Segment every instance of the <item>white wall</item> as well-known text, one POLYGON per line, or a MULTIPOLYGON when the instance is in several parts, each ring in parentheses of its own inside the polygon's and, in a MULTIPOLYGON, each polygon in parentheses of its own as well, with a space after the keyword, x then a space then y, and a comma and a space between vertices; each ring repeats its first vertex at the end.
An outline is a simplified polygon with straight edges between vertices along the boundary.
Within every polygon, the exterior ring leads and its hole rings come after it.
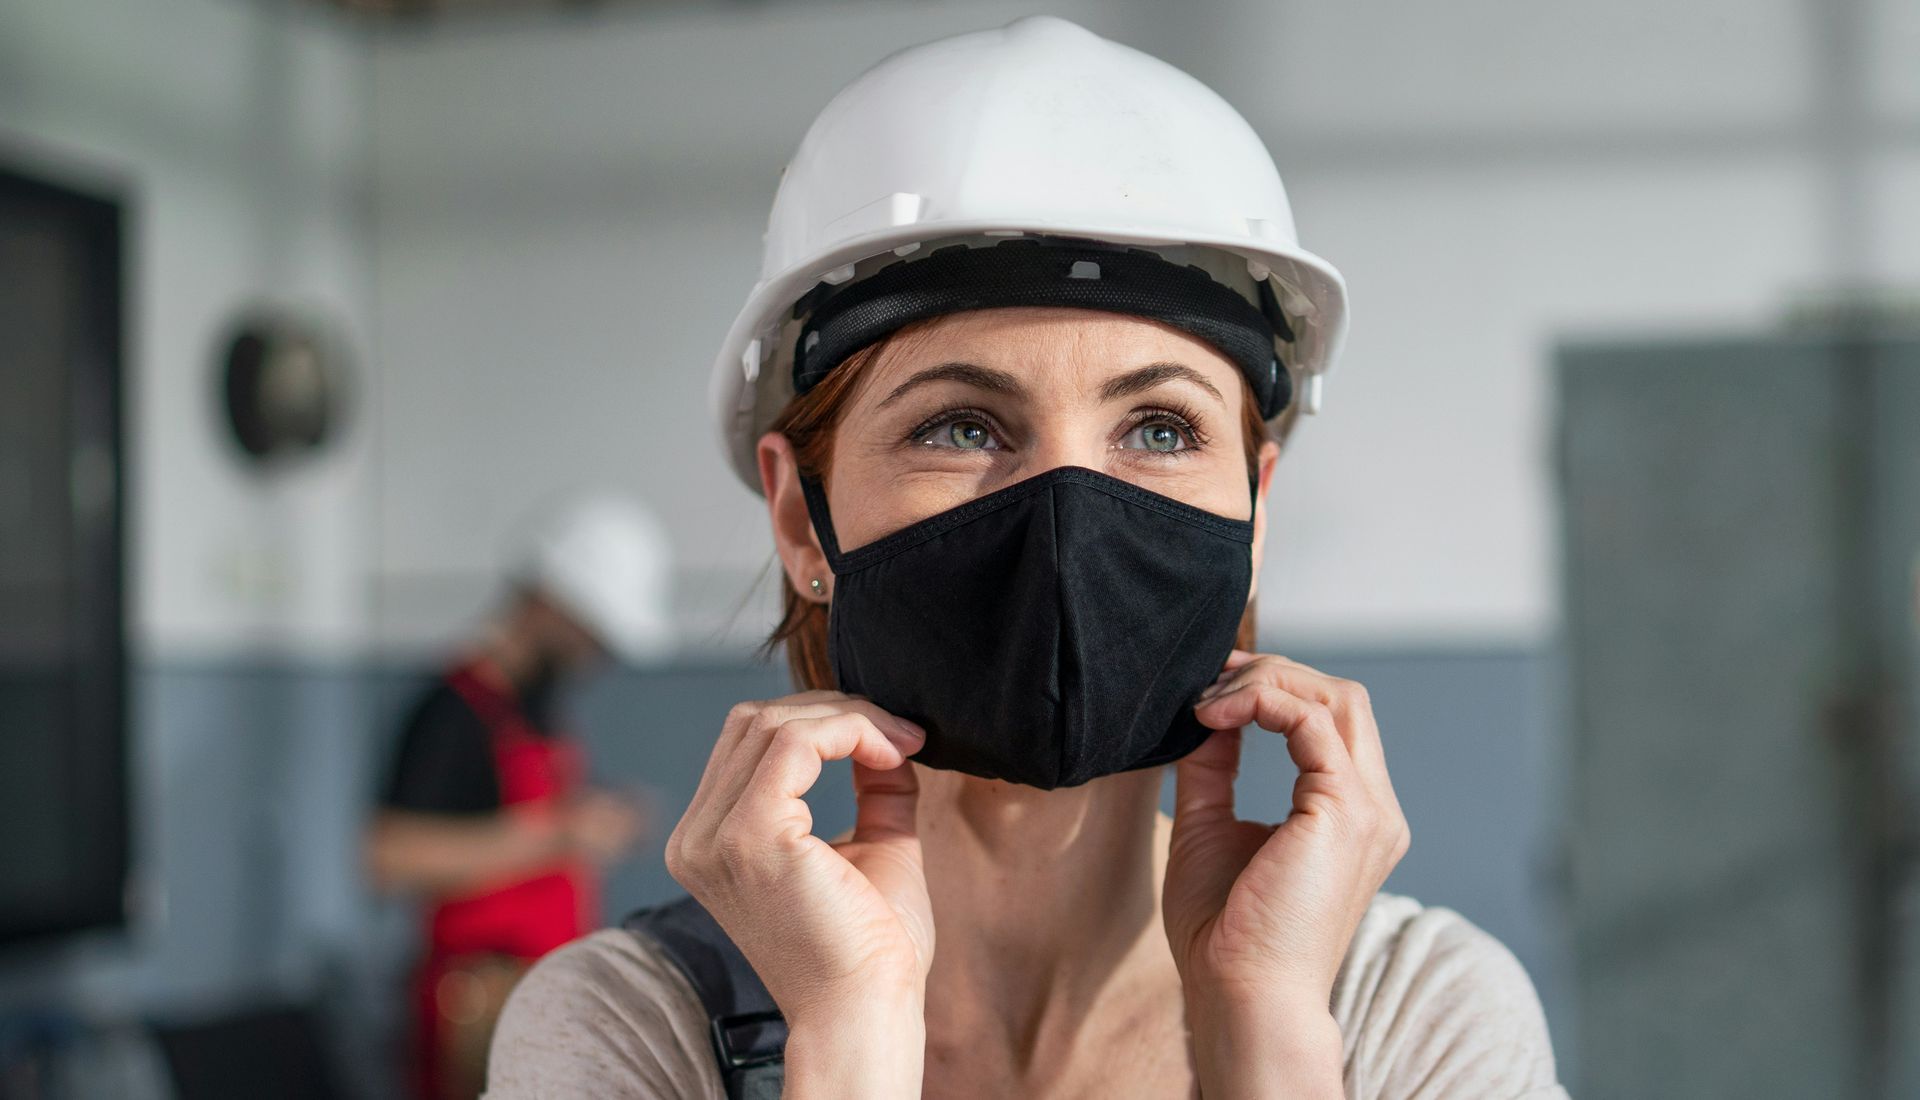
MULTIPOLYGON (((1299 434, 1273 502, 1281 519, 1262 604, 1279 639, 1314 644, 1538 642, 1557 617, 1550 461, 1550 349, 1558 336, 1629 330, 1768 325, 1794 296, 1832 275, 1823 134, 1813 111, 1820 74, 1811 0, 1393 3, 1227 1, 1204 6, 1055 4, 1049 9, 1165 57, 1215 85, 1262 130, 1292 188, 1305 243, 1341 266, 1352 283, 1356 327, 1323 416, 1299 434)), ((673 519, 697 641, 713 637, 769 553, 757 507, 718 462, 702 400, 709 357, 757 267, 757 243, 776 173, 813 113, 838 86, 895 46, 1006 20, 1029 6, 856 3, 650 17, 631 12, 382 36, 375 45, 378 334, 384 357, 379 601, 384 639, 399 645, 431 639, 484 600, 499 541, 541 495, 589 475, 632 489, 673 519)), ((1875 271, 1912 280, 1920 213, 1913 137, 1920 98, 1913 5, 1881 0, 1869 86, 1905 112, 1904 132, 1875 138, 1875 271)), ((751 604, 731 634, 750 638, 764 625, 763 604, 751 604)))
POLYGON ((315 309, 335 320, 357 353, 361 395, 374 390, 368 346, 371 277, 366 229, 368 63, 363 38, 309 5, 270 0, 65 0, 0 6, 0 154, 15 163, 118 190, 129 204, 128 458, 135 641, 144 655, 174 658, 286 653, 336 655, 364 640, 371 422, 350 423, 343 447, 316 463, 262 480, 232 459, 218 405, 214 366, 223 332, 240 307, 264 301, 315 309))
MULTIPOLYGON (((709 430, 704 392, 718 340, 757 271, 759 240, 776 175, 813 114, 845 80, 890 51, 928 38, 1012 19, 1033 5, 946 6, 785 4, 713 15, 607 12, 604 17, 440 27, 427 37, 402 30, 380 37, 374 54, 377 334, 383 357, 378 609, 384 642, 405 649, 435 646, 492 596, 518 526, 545 495, 589 479, 633 491, 671 521, 684 574, 676 595, 694 649, 760 637, 771 613, 755 602, 727 627, 771 550, 756 501, 725 472, 709 430)), ((1090 25, 1126 27, 1082 7, 1090 25)))
POLYGON ((1910 288, 1920 284, 1920 5, 1907 0, 1875 0, 1868 38, 1871 63, 1865 83, 1874 112, 1872 131, 1874 138, 1867 156, 1869 213, 1876 244, 1870 276, 1910 288))

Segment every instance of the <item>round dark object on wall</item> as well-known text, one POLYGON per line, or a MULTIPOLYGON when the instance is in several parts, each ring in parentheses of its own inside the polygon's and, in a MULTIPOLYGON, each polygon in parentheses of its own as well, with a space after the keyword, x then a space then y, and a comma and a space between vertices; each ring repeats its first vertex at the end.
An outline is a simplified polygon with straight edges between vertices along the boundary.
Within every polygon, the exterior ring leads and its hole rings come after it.
POLYGON ((328 339, 317 326, 282 317, 256 317, 241 322, 226 345, 222 381, 227 418, 235 441, 247 456, 262 462, 319 450, 337 431, 342 404, 345 370, 338 344, 328 339))

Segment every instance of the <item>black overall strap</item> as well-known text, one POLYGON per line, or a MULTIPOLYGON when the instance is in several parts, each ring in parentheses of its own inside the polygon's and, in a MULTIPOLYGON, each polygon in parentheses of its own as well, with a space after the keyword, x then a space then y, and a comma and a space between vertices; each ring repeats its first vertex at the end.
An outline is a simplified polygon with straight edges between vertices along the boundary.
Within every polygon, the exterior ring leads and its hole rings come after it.
POLYGON ((651 938, 690 982, 709 1017, 709 1041, 729 1100, 777 1100, 782 1092, 786 1022, 761 981, 743 955, 709 913, 695 899, 687 898, 637 911, 623 922, 624 929, 651 938))

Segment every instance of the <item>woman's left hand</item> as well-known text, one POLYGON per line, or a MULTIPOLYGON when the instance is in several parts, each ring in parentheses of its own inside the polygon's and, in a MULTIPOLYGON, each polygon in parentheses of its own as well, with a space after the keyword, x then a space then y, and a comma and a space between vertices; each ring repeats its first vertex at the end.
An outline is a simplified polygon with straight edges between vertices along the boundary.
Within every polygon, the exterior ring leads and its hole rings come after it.
POLYGON ((1269 1052, 1280 1035, 1332 1035, 1332 1088, 1338 1089, 1339 1043, 1328 1009, 1332 987, 1355 929, 1382 883, 1408 848, 1410 833, 1387 774, 1379 733, 1365 688, 1278 656, 1233 651, 1219 678, 1195 706, 1199 721, 1218 731, 1177 765, 1176 807, 1163 900, 1164 921, 1188 1003, 1204 1083, 1210 1061, 1229 1061, 1219 1072, 1245 1077, 1245 1043, 1261 1042, 1269 1052), (1234 815, 1234 781, 1238 770, 1242 727, 1250 723, 1283 735, 1298 772, 1289 816, 1277 826, 1241 820, 1234 815))

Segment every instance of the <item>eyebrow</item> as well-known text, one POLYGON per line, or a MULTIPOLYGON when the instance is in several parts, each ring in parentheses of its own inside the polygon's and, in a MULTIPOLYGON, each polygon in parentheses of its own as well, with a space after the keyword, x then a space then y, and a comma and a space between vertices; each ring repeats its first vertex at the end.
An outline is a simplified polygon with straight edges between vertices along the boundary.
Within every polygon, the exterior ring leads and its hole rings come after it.
POLYGON ((1101 388, 1100 394, 1102 401, 1110 401, 1146 392, 1165 382, 1179 380, 1190 382, 1204 389, 1225 405, 1224 395, 1198 371, 1184 365, 1172 362, 1159 362, 1135 369, 1108 380, 1101 388))
POLYGON ((991 392, 1023 397, 1027 392, 1016 376, 1008 372, 964 362, 949 362, 920 370, 894 388, 876 407, 885 407, 919 386, 941 381, 953 381, 991 392))
MULTIPOLYGON (((1025 396, 1027 391, 1016 376, 1009 372, 965 362, 948 362, 920 370, 894 388, 876 407, 886 407, 917 387, 941 381, 953 381, 991 392, 1018 397, 1025 396)), ((1224 394, 1198 371, 1179 363, 1161 362, 1137 368, 1108 380, 1100 389, 1101 401, 1111 401, 1145 392, 1169 381, 1187 381, 1204 389, 1225 405, 1224 394)))

